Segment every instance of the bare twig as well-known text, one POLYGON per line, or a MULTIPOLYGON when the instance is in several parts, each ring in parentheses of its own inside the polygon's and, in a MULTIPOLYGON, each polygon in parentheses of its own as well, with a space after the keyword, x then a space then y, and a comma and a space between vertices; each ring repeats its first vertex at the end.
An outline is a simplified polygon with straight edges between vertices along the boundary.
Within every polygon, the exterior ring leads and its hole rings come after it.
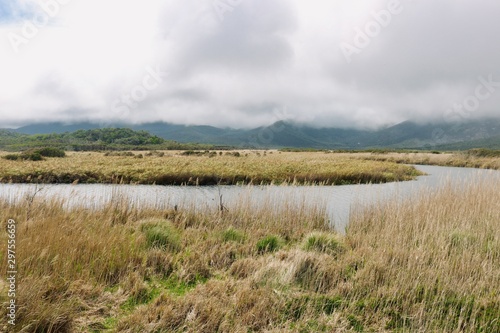
POLYGON ((221 192, 220 183, 220 179, 217 183, 217 186, 219 198, 219 210, 221 213, 221 215, 224 211, 228 211, 228 210, 224 205, 223 200, 223 196, 221 192))
POLYGON ((28 194, 26 198, 27 204, 27 216, 26 220, 29 221, 31 218, 33 206, 34 201, 37 194, 43 190, 43 187, 38 188, 38 183, 37 185, 36 183, 34 192, 32 194, 28 194))

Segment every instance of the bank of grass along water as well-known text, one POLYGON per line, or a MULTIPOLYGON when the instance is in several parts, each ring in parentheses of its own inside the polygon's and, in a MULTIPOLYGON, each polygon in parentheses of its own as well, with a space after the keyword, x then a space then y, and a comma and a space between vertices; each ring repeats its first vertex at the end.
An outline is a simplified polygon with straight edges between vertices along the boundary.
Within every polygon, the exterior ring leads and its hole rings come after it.
POLYGON ((396 153, 392 152, 386 153, 380 153, 376 152, 372 153, 362 153, 357 155, 362 159, 392 162, 406 164, 432 165, 443 166, 476 168, 500 170, 500 151, 496 150, 482 149, 472 149, 467 151, 450 153, 432 152, 427 153, 423 152, 415 153, 396 153))
POLYGON ((107 183, 174 185, 199 185, 274 184, 313 184, 334 185, 365 183, 381 183, 414 179, 420 174, 413 166, 402 165, 394 162, 361 160, 347 154, 332 154, 321 152, 307 152, 297 153, 289 152, 233 151, 175 152, 167 151, 163 152, 82 153, 68 152, 65 157, 43 157, 40 161, 26 158, 4 154, 0 161, 0 182, 7 183, 107 183))
MULTIPOLYGON (((4 229, 7 219, 14 219, 18 226, 17 238, 18 302, 16 332, 241 332, 255 331, 280 332, 500 332, 500 291, 500 196, 498 179, 487 182, 475 182, 461 188, 445 187, 440 190, 415 196, 403 202, 398 200, 355 212, 345 235, 340 235, 330 228, 323 208, 315 205, 291 205, 278 208, 264 202, 258 208, 245 201, 222 212, 217 209, 152 209, 132 207, 124 199, 116 198, 104 208, 88 209, 74 207, 64 209, 64 201, 48 201, 36 196, 28 213, 25 205, 0 201, 0 220, 4 229)), ((6 272, 6 261, 3 255, 0 270, 6 272)), ((6 233, 1 233, 0 244, 6 244, 6 233)), ((5 318, 6 306, 1 306, 0 315, 5 318)))

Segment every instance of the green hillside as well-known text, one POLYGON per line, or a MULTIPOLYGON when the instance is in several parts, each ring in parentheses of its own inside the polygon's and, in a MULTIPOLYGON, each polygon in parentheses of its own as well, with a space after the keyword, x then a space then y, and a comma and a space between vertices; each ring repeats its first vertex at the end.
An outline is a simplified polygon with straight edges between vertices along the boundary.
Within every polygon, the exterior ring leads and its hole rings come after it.
POLYGON ((126 149, 130 150, 163 149, 207 149, 213 147, 210 145, 204 145, 185 143, 179 143, 174 141, 166 140, 158 136, 149 133, 145 131, 136 131, 126 128, 105 128, 101 129, 79 130, 72 132, 45 134, 23 134, 7 130, 0 130, 0 149, 10 151, 19 151, 42 147, 51 147, 69 150, 80 151, 109 150, 119 150, 126 149))

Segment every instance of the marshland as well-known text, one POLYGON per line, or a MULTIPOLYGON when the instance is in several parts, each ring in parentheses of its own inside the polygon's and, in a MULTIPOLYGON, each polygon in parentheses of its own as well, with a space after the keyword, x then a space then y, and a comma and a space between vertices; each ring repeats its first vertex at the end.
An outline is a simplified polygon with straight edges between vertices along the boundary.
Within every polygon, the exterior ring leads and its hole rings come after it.
POLYGON ((345 154, 313 153, 302 153, 267 151, 150 151, 146 152, 70 152, 64 157, 41 157, 36 160, 12 158, 13 154, 3 154, 0 165, 0 182, 9 183, 109 183, 175 185, 194 185, 279 184, 283 183, 332 185, 337 184, 379 183, 414 179, 420 173, 410 166, 400 165, 393 162, 364 160, 345 154))
MULTIPOLYGON (((344 230, 333 227, 323 202, 282 196, 280 206, 271 201, 236 200, 222 209, 216 204, 206 207, 191 205, 131 205, 126 196, 113 195, 103 204, 89 208, 85 203, 68 205, 69 197, 47 197, 35 191, 20 194, 21 200, 0 199, 0 221, 5 229, 9 218, 17 222, 17 331, 28 332, 360 332, 500 332, 500 207, 500 178, 491 173, 491 177, 470 177, 458 183, 444 180, 432 189, 421 188, 398 200, 386 200, 354 209, 344 230)), ((417 163, 416 159, 463 159, 462 154, 361 154, 246 152, 224 154, 168 152, 133 152, 134 156, 106 156, 102 153, 69 153, 64 157, 36 161, 0 159, 2 181, 38 183, 63 180, 67 183, 90 182, 81 176, 92 173, 95 182, 154 184, 151 174, 184 171, 183 177, 201 178, 209 172, 220 184, 287 184, 285 188, 297 187, 301 184, 327 185, 411 180, 424 173, 403 163, 417 163), (78 178, 60 176, 61 170, 78 178)), ((7 271, 7 233, 1 233, 1 272, 7 271)), ((7 284, 2 281, 2 303, 7 302, 7 284)), ((483 157, 493 164, 498 157, 483 157)), ((6 307, 2 305, 1 316, 6 317, 6 307)))
POLYGON ((500 1, 375 1, 243 1, 239 0, 181 1, 130 1, 0 0, 1 59, 0 74, 0 333, 282 333, 373 333, 500 333, 500 46, 498 42, 500 1))

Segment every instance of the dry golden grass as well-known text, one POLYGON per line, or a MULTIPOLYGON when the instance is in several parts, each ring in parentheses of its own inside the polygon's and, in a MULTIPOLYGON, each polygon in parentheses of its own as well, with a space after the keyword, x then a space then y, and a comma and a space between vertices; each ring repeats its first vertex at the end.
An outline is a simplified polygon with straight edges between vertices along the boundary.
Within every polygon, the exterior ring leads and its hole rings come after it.
POLYGON ((407 164, 432 165, 443 166, 476 168, 500 170, 500 157, 480 157, 469 154, 466 152, 459 152, 455 153, 443 153, 439 154, 427 153, 388 153, 384 154, 374 153, 365 153, 355 154, 359 157, 366 160, 371 160, 391 162, 407 164))
POLYGON ((348 232, 348 241, 354 251, 365 259, 365 268, 358 276, 357 293, 366 301, 366 295, 378 297, 379 301, 392 303, 392 318, 410 328, 419 328, 425 331, 443 330, 449 332, 500 332, 500 292, 495 286, 500 280, 500 196, 498 190, 500 183, 496 180, 488 184, 484 182, 459 189, 446 188, 430 195, 423 194, 409 205, 389 203, 360 215, 351 222, 348 232))
MULTIPOLYGON (((345 235, 337 235, 329 228, 322 207, 308 206, 276 208, 265 205, 255 211, 243 204, 229 212, 188 210, 184 211, 139 210, 130 208, 118 198, 107 207, 92 211, 76 208, 62 210, 60 202, 45 202, 36 197, 29 222, 25 206, 0 203, 0 217, 3 229, 9 217, 18 222, 18 314, 16 331, 31 332, 330 332, 500 332, 500 205, 499 180, 458 188, 447 187, 433 193, 424 193, 406 202, 393 202, 356 213, 345 235), (264 239, 271 245, 276 238, 276 247, 258 248, 264 239)), ((0 240, 2 257, 0 271, 6 272, 6 236, 3 232, 0 240)), ((5 318, 7 296, 4 288, 0 315, 5 318)))
POLYGON ((234 152, 222 152, 209 154, 185 156, 178 152, 167 152, 163 156, 140 154, 141 158, 129 156, 106 156, 102 153, 69 153, 67 158, 49 158, 44 161, 10 161, 0 158, 0 182, 29 183, 39 182, 44 183, 125 183, 171 185, 186 184, 190 185, 241 184, 300 183, 329 184, 376 183, 414 179, 419 174, 414 168, 390 162, 360 160, 345 154, 273 152, 261 152, 241 151, 239 157, 233 156, 234 152))

